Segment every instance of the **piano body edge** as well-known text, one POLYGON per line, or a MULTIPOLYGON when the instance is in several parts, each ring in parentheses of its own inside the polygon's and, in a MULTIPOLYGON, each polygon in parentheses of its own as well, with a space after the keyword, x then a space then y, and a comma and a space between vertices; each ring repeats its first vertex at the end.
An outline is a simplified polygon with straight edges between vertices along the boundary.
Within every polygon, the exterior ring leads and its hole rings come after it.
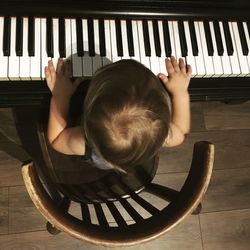
MULTIPOLYGON (((227 78, 214 79, 214 78, 199 79, 193 78, 191 80, 189 88, 190 98, 192 102, 199 101, 220 101, 224 102, 237 101, 245 101, 250 100, 250 78, 244 77, 237 79, 237 85, 234 84, 235 79, 231 78, 227 79, 227 78)), ((49 90, 43 80, 30 83, 29 81, 24 81, 21 83, 16 81, 10 82, 12 83, 1 81, 0 84, 0 108, 9 108, 17 106, 28 106, 32 105, 34 106, 41 105, 44 101, 48 101, 51 95, 49 90)), ((90 77, 89 79, 84 81, 90 81, 90 77)), ((84 82, 80 84, 87 84, 84 82)))

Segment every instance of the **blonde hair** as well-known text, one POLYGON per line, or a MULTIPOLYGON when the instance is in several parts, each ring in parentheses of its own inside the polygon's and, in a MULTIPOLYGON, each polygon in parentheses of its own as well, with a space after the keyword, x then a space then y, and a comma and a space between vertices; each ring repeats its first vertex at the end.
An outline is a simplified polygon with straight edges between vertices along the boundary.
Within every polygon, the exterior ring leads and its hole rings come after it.
POLYGON ((120 170, 124 167, 137 165, 153 157, 162 145, 168 133, 170 120, 170 114, 168 102, 168 96, 159 79, 151 71, 141 64, 133 60, 122 60, 106 66, 98 70, 92 78, 84 103, 84 112, 82 124, 87 142, 96 154, 104 159, 109 166, 120 170))

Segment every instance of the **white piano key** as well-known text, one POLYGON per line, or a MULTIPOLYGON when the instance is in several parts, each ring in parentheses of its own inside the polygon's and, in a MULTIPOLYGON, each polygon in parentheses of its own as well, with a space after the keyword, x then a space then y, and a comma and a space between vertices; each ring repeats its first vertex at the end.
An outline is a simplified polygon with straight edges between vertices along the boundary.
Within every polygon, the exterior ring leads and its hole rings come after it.
POLYGON ((195 56, 196 63, 197 67, 197 73, 196 77, 204 77, 206 75, 206 71, 204 58, 203 53, 201 42, 199 27, 199 26, 198 22, 194 22, 195 31, 197 40, 198 52, 198 56, 195 56))
POLYGON ((248 48, 249 48, 249 52, 247 56, 248 63, 249 69, 250 67, 250 35, 248 31, 247 24, 246 22, 243 22, 243 26, 247 42, 248 48))
POLYGON ((150 45, 151 49, 150 66, 152 72, 156 75, 160 73, 160 70, 159 57, 157 57, 155 49, 154 35, 153 32, 153 24, 151 20, 148 21, 149 37, 150 45))
POLYGON ((4 17, 0 17, 0 81, 3 80, 8 80, 8 57, 5 57, 3 53, 3 33, 4 21, 4 17))
POLYGON ((54 57, 52 59, 55 69, 56 69, 58 60, 60 58, 59 49, 59 20, 58 18, 54 18, 52 19, 53 27, 53 50, 54 54, 53 55, 54 57))
POLYGON ((222 77, 227 77, 232 75, 233 73, 231 63, 231 61, 228 55, 227 56, 226 47, 225 35, 224 33, 223 24, 220 20, 219 25, 220 31, 222 39, 222 43, 224 48, 224 52, 223 56, 221 56, 222 65, 223 69, 223 73, 222 77))
POLYGON ((72 51, 71 46, 72 46, 71 43, 72 45, 71 36, 72 36, 71 33, 71 20, 69 19, 65 19, 65 50, 66 60, 71 60, 72 51))
POLYGON ((10 52, 9 61, 8 76, 10 80, 17 80, 21 79, 19 77, 20 63, 19 56, 16 56, 16 52, 15 48, 16 42, 16 17, 11 17, 11 31, 10 52))
POLYGON ((173 21, 172 23, 173 27, 174 39, 175 45, 176 57, 177 61, 179 58, 183 58, 184 59, 182 56, 180 41, 179 32, 178 26, 178 22, 177 21, 173 21))
POLYGON ((235 44, 233 32, 231 23, 229 21, 229 27, 232 39, 232 43, 234 51, 233 55, 231 56, 229 56, 231 62, 232 70, 233 74, 230 76, 239 76, 241 73, 241 71, 238 57, 237 52, 236 46, 235 44))
POLYGON ((95 56, 93 58, 93 73, 98 69, 102 67, 103 66, 102 63, 102 59, 100 55, 100 47, 99 30, 99 20, 95 19, 94 20, 94 35, 95 51, 95 56))
POLYGON ((31 79, 34 80, 40 80, 41 78, 41 56, 40 52, 41 48, 41 22, 40 18, 35 18, 34 22, 35 26, 35 41, 34 56, 31 57, 31 79))
POLYGON ((71 20, 69 19, 65 19, 65 48, 66 52, 65 50, 66 60, 67 64, 69 64, 68 67, 70 67, 70 77, 74 76, 72 74, 72 50, 71 46, 72 48, 71 33, 71 20))
POLYGON ((89 55, 89 49, 88 36, 88 32, 87 19, 82 19, 83 37, 84 57, 83 55, 83 75, 88 77, 93 75, 93 66, 92 59, 89 55))
POLYGON ((168 73, 166 69, 166 62, 165 64, 166 55, 164 42, 163 29, 163 24, 162 20, 159 20, 158 23, 159 34, 161 50, 161 57, 159 58, 160 68, 160 72, 168 76, 168 73))
POLYGON ((28 54, 28 19, 29 18, 25 17, 23 19, 23 54, 21 58, 20 56, 20 76, 21 80, 30 80, 30 58, 28 54))
POLYGON ((137 21, 133 20, 132 21, 132 32, 133 36, 134 52, 134 56, 130 58, 139 62, 141 62, 140 54, 139 41, 138 34, 137 21))
POLYGON ((126 20, 121 20, 121 33, 122 37, 123 51, 123 55, 122 59, 130 59, 128 47, 127 29, 126 24, 126 20))
POLYGON ((141 59, 141 63, 145 66, 150 69, 150 62, 149 57, 146 56, 145 49, 143 33, 143 25, 141 20, 140 20, 138 21, 137 22, 138 32, 139 44, 141 59))
POLYGON ((116 30, 115 24, 115 20, 110 20, 111 41, 112 58, 112 62, 115 62, 121 60, 121 58, 122 57, 118 56, 117 47, 116 30))
POLYGON ((197 75, 196 62, 194 57, 192 53, 192 48, 190 32, 189 27, 188 21, 184 21, 184 28, 187 44, 187 55, 186 60, 187 64, 191 65, 192 71, 192 76, 195 77, 197 75))
POLYGON ((41 70, 42 78, 45 78, 44 68, 48 65, 48 62, 51 58, 47 56, 46 45, 46 18, 41 18, 41 70))
POLYGON ((173 55, 176 59, 177 58, 177 54, 176 49, 174 36, 173 23, 173 21, 168 21, 169 31, 170 40, 172 51, 172 57, 173 55))
POLYGON ((41 78, 41 39, 41 22, 40 18, 35 18, 34 22, 35 24, 35 50, 34 48, 35 55, 30 57, 30 76, 32 80, 40 80, 41 78))
POLYGON ((238 29, 237 24, 236 22, 232 22, 232 29, 234 36, 234 40, 236 47, 235 45, 237 52, 239 61, 241 72, 240 76, 245 76, 249 74, 249 69, 248 65, 247 58, 243 53, 241 45, 240 37, 238 29))
POLYGON ((73 77, 82 77, 83 75, 82 69, 83 71, 82 64, 82 57, 78 56, 77 49, 77 42, 76 25, 76 21, 75 19, 71 19, 71 29, 72 35, 71 40, 72 44, 71 49, 72 47, 72 71, 73 77))
POLYGON ((205 77, 211 77, 215 74, 214 69, 213 61, 211 56, 209 56, 206 41, 205 31, 204 29, 203 22, 200 21, 198 22, 199 26, 200 36, 201 40, 201 44, 203 52, 203 56, 205 64, 206 73, 205 77))
POLYGON ((210 21, 209 24, 211 32, 212 41, 214 49, 214 54, 212 58, 213 60, 214 66, 214 70, 215 72, 214 77, 221 77, 219 76, 223 75, 223 69, 222 65, 221 56, 218 55, 218 51, 217 48, 215 35, 214 26, 212 21, 210 21))
POLYGON ((110 27, 110 25, 109 20, 104 20, 105 37, 106 54, 106 57, 103 58, 103 66, 108 64, 112 63, 112 59, 111 46, 110 27))

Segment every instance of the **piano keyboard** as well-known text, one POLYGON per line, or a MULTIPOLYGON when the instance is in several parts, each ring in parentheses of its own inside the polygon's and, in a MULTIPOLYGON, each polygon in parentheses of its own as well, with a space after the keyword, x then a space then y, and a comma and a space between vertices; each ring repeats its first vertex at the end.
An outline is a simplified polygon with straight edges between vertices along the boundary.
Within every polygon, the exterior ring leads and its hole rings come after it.
POLYGON ((250 77, 250 22, 210 21, 174 21, 154 19, 150 20, 100 19, 82 19, 11 17, 0 17, 0 80, 39 80, 44 78, 44 68, 51 59, 56 63, 59 57, 67 59, 72 63, 72 77, 87 76, 91 77, 97 69, 107 64, 123 59, 133 59, 140 62, 157 74, 161 72, 166 74, 164 58, 172 56, 184 58, 192 67, 194 78, 227 77, 250 77))

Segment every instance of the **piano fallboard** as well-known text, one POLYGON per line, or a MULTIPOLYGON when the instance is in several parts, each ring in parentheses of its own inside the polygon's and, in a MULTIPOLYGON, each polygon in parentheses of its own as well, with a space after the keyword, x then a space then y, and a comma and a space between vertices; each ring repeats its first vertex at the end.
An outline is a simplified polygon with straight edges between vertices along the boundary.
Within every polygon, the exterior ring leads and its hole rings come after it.
MULTIPOLYGON (((189 90, 191 101, 225 101, 223 102, 232 101, 245 101, 250 99, 250 78, 240 78, 235 79, 231 78, 210 78, 197 79, 193 78, 190 83, 189 90)), ((4 108, 9 107, 19 106, 26 105, 40 105, 42 102, 50 97, 50 92, 44 81, 26 81, 18 82, 14 81, 10 83, 2 81, 0 84, 0 107, 4 108)), ((85 80, 90 82, 90 79, 85 80)), ((83 82, 82 84, 87 84, 83 82)))
POLYGON ((19 16, 32 16, 43 17, 47 16, 60 17, 90 17, 95 18, 106 17, 127 17, 140 18, 144 17, 157 18, 164 18, 168 17, 174 19, 178 16, 178 19, 192 18, 196 19, 212 19, 237 20, 242 19, 249 20, 250 1, 246 0, 211 0, 207 1, 201 0, 149 0, 97 0, 92 1, 86 0, 73 0, 69 1, 53 0, 2 0, 0 3, 0 15, 19 16))

